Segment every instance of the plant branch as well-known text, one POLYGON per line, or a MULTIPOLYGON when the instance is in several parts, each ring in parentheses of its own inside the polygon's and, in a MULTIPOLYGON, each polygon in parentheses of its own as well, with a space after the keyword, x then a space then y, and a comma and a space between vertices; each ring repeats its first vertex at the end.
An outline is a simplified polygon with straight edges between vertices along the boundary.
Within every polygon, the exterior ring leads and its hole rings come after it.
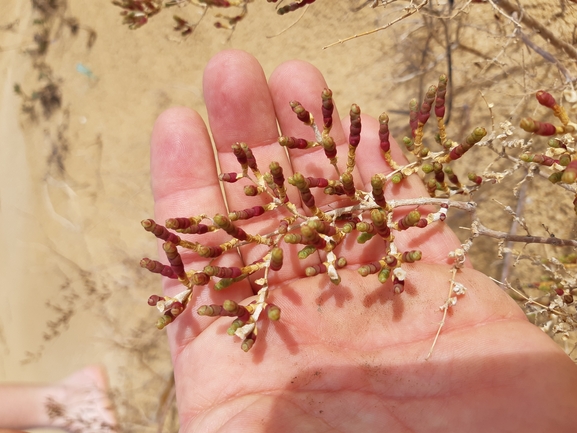
POLYGON ((506 0, 492 0, 492 2, 505 12, 512 17, 515 13, 519 18, 519 22, 534 30, 546 41, 557 48, 563 51, 574 60, 577 60, 577 49, 573 46, 561 40, 546 27, 519 7, 506 0))
POLYGON ((342 39, 323 47, 325 49, 348 41, 357 38, 379 32, 386 29, 421 10, 425 6, 428 4, 428 0, 423 0, 423 2, 415 6, 411 3, 406 9, 405 7, 406 12, 401 16, 378 28, 374 29, 342 39))
POLYGON ((551 236, 547 237, 520 235, 516 235, 504 232, 492 230, 483 225, 477 218, 472 224, 471 228, 474 236, 480 235, 512 242, 529 243, 547 244, 561 247, 564 246, 577 247, 577 240, 567 239, 562 239, 551 236))

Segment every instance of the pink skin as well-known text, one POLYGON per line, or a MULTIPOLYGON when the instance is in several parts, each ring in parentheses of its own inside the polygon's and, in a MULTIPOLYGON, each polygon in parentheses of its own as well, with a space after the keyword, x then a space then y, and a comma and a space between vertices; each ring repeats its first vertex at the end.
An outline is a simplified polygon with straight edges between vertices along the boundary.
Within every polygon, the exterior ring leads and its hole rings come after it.
POLYGON ((30 384, 1 384, 0 389, 0 433, 19 432, 23 429, 42 428, 56 428, 73 433, 81 432, 86 433, 95 433, 114 432, 117 425, 114 410, 108 395, 108 385, 105 371, 97 365, 92 365, 75 372, 63 380, 57 383, 44 385, 30 384), (61 415, 57 416, 55 410, 62 409, 61 415))
MULTIPOLYGON (((456 278, 469 289, 450 313, 432 357, 425 360, 442 315, 439 308, 446 300, 450 275, 448 252, 460 247, 456 237, 442 222, 423 228, 411 228, 395 235, 399 250, 421 249, 422 262, 404 266, 408 274, 403 294, 393 295, 391 282, 381 286, 375 275, 362 278, 355 268, 382 256, 382 244, 374 239, 362 246, 350 241, 343 250, 349 266, 341 271, 342 285, 333 286, 326 275, 303 279, 304 268, 320 262, 314 255, 302 263, 294 258, 296 248, 286 247, 283 269, 270 275, 271 300, 282 309, 280 322, 262 322, 258 341, 248 354, 241 351, 239 339, 225 334, 231 318, 198 317, 195 310, 202 304, 221 304, 226 299, 250 299, 254 290, 246 280, 220 292, 196 286, 190 307, 168 328, 173 360, 182 432, 405 432, 492 431, 573 432, 577 423, 577 367, 545 334, 526 320, 521 309, 499 288, 469 265, 456 278)), ((311 129, 299 123, 288 102, 296 99, 322 123, 320 94, 326 84, 320 72, 308 63, 293 61, 281 64, 267 81, 255 57, 240 51, 224 51, 212 59, 205 70, 204 91, 211 129, 223 173, 240 170, 229 146, 238 140, 249 143, 263 172, 274 159, 283 167, 285 178, 298 171, 310 177, 334 177, 322 149, 314 151, 291 151, 292 167, 278 143, 277 120, 283 135, 312 139, 311 129)), ((157 118, 151 140, 151 168, 157 220, 202 214, 225 213, 208 130, 198 113, 185 108, 171 108, 157 118)), ((371 174, 390 171, 379 152, 378 121, 362 115, 363 134, 357 152, 356 185, 370 191, 371 174)), ((236 210, 262 204, 260 197, 244 197, 241 182, 224 185, 230 209, 236 210)), ((397 186, 385 185, 386 198, 427 196, 423 186, 416 178, 397 186)), ((332 133, 343 165, 345 160, 349 120, 339 121, 336 112, 332 133)), ((262 248, 244 249, 242 258, 229 253, 213 264, 231 267, 254 261, 263 252, 262 248)), ((239 224, 247 233, 270 232, 275 226, 274 219, 261 217, 239 224)), ((209 262, 185 251, 183 258, 187 269, 201 269, 209 262)), ((200 241, 221 242, 229 239, 225 234, 214 233, 193 238, 200 241)), ((183 289, 177 282, 164 279, 165 294, 173 295, 183 289)), ((338 206, 337 200, 315 192, 318 206, 338 206)), ((404 161, 396 142, 391 142, 393 159, 404 161)), ((289 187, 290 200, 299 204, 299 194, 289 187)))

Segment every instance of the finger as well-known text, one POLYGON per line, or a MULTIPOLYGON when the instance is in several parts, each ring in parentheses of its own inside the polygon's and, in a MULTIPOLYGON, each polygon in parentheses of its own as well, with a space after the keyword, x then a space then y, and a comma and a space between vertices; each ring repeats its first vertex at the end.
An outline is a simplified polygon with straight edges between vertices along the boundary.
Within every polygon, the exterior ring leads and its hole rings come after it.
MULTIPOLYGON (((321 94, 324 88, 328 87, 321 73, 311 64, 300 61, 292 61, 279 66, 271 76, 269 83, 274 100, 280 126, 283 135, 315 140, 314 134, 311 128, 303 124, 292 111, 289 102, 296 100, 300 102, 302 106, 312 114, 319 128, 323 129, 323 122, 321 94)), ((323 147, 313 149, 301 150, 290 150, 290 156, 294 171, 302 173, 306 177, 310 176, 338 180, 339 175, 326 156, 323 147)), ((356 234, 351 234, 341 247, 336 249, 337 254, 345 256, 350 265, 379 258, 386 253, 382 244, 380 249, 362 247, 355 242, 356 234)), ((341 173, 345 170, 348 150, 348 131, 344 131, 337 109, 335 96, 335 109, 333 115, 333 123, 330 133, 336 143, 338 163, 341 173)), ((315 205, 325 210, 339 208, 353 203, 345 197, 341 196, 324 194, 321 188, 311 190, 315 198, 315 205)))
MULTIPOLYGON (((278 143, 278 131, 275 110, 264 73, 256 58, 245 52, 237 50, 226 50, 213 57, 205 69, 203 85, 210 127, 217 151, 222 172, 241 172, 240 165, 231 148, 234 143, 241 142, 247 143, 255 157, 260 172, 266 172, 271 161, 278 161, 285 171, 289 168, 286 153, 278 143)), ((224 183, 227 200, 230 210, 240 210, 249 200, 252 205, 269 201, 265 194, 260 198, 247 199, 237 184, 224 183)), ((242 180, 239 184, 248 186, 251 182, 242 180)), ((249 169, 249 174, 254 181, 256 177, 249 169)))
MULTIPOLYGON (((285 151, 278 143, 278 132, 275 109, 266 78, 258 61, 251 55, 245 52, 236 50, 229 50, 220 53, 211 59, 205 71, 203 85, 210 126, 218 154, 218 160, 223 173, 241 173, 239 162, 231 150, 231 144, 238 142, 246 142, 255 156, 260 174, 268 172, 271 161, 277 162, 282 168, 285 179, 293 174, 285 151)), ((274 201, 268 190, 256 197, 247 197, 242 190, 245 185, 254 185, 258 180, 258 175, 249 170, 250 179, 243 179, 234 183, 223 183, 229 211, 239 211, 255 206, 264 205, 274 201)), ((251 235, 266 235, 275 231, 279 225, 279 220, 291 214, 284 209, 276 209, 255 218, 234 223, 251 235)), ((270 273, 269 283, 293 278, 304 273, 304 269, 296 257, 296 246, 283 246, 286 258, 280 272, 270 273)), ((244 263, 249 264, 260 259, 270 251, 270 246, 260 246, 247 245, 242 248, 241 253, 244 263)), ((288 196, 292 202, 298 202, 298 192, 291 189, 288 196)))
MULTIPOLYGON (((321 96, 323 89, 328 88, 326 81, 320 71, 310 63, 295 60, 282 64, 274 71, 269 80, 269 84, 282 135, 316 141, 313 129, 299 120, 290 105, 290 101, 298 101, 308 111, 312 114, 318 128, 322 131, 323 127, 322 102, 321 96)), ((312 177, 323 177, 329 179, 339 178, 337 172, 328 159, 322 147, 317 147, 313 149, 303 150, 298 149, 289 151, 292 166, 294 171, 312 177)), ((333 114, 333 123, 330 133, 335 142, 342 167, 342 158, 346 158, 348 145, 336 107, 333 114)), ((325 206, 341 200, 336 196, 328 196, 313 190, 317 206, 325 206)))
MULTIPOLYGON (((167 218, 196 216, 202 214, 212 215, 225 212, 225 208, 216 171, 211 142, 207 129, 199 115, 194 111, 184 108, 171 108, 160 115, 154 126, 151 141, 151 165, 152 189, 155 202, 155 219, 162 225, 167 218)), ((189 337, 193 338, 211 322, 205 318, 199 321, 196 312, 198 306, 208 304, 221 304, 227 298, 243 299, 253 293, 248 284, 242 282, 237 284, 227 292, 217 292, 206 286, 194 286, 190 305, 169 328, 173 336, 179 329, 189 337)), ((211 260, 200 257, 196 252, 179 248, 186 270, 202 270, 211 260)), ((228 240, 227 236, 220 232, 197 235, 181 235, 181 238, 210 245, 217 245, 228 240)), ((164 285, 167 295, 172 296, 185 289, 177 280, 164 278, 164 285)), ((221 266, 239 266, 241 260, 235 252, 230 252, 221 258, 221 266)), ((164 251, 159 247, 161 257, 165 256, 164 251)))

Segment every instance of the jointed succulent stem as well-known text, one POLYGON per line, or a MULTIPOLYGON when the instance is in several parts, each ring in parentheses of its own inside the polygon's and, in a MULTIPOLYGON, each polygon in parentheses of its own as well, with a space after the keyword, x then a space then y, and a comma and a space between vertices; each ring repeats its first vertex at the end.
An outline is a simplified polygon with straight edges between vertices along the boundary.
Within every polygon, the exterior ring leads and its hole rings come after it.
MULTIPOLYGON (((337 144, 330 135, 334 106, 331 90, 325 89, 321 93, 322 131, 318 129, 311 113, 296 100, 289 104, 299 120, 314 129, 315 141, 283 136, 278 139, 280 145, 297 152, 321 146, 329 163, 335 168, 335 176, 326 178, 314 177, 297 172, 286 178, 280 163, 272 161, 265 173, 257 165, 257 157, 246 143, 233 143, 232 150, 240 166, 241 173, 222 173, 219 180, 230 183, 249 182, 244 187, 245 195, 267 197, 269 202, 222 214, 169 218, 165 227, 150 219, 142 221, 142 226, 163 241, 169 265, 145 258, 140 265, 150 271, 180 281, 187 289, 174 298, 152 295, 148 304, 157 306, 161 313, 157 327, 163 328, 185 310, 193 291, 208 286, 216 290, 223 290, 248 277, 259 288, 256 301, 243 306, 230 299, 221 305, 204 305, 198 308, 198 315, 235 317, 227 333, 241 337, 243 350, 248 351, 255 343, 258 333, 257 322, 266 317, 270 320, 280 320, 280 308, 267 301, 269 292, 269 272, 282 270, 289 245, 299 244, 298 259, 304 260, 318 252, 322 261, 305 268, 306 277, 327 274, 333 284, 340 284, 339 269, 348 265, 341 246, 350 235, 359 243, 381 242, 385 249, 385 254, 359 266, 357 270, 361 276, 375 279, 381 285, 391 280, 393 292, 398 294, 404 291, 406 273, 401 265, 419 261, 423 255, 419 250, 399 251, 395 241, 396 232, 421 229, 433 223, 445 220, 449 206, 474 211, 474 204, 448 200, 453 194, 469 194, 483 185, 484 177, 470 172, 463 184, 450 165, 485 138, 487 130, 477 127, 459 144, 447 139, 444 122, 447 77, 442 75, 437 86, 429 87, 420 107, 414 99, 410 104, 411 137, 406 139, 406 147, 414 156, 413 162, 402 165, 392 159, 389 132, 389 118, 384 112, 379 118, 380 154, 391 168, 391 173, 375 173, 370 179, 370 191, 362 191, 353 175, 357 162, 356 157, 361 140, 361 110, 356 104, 351 105, 347 156, 345 169, 341 171, 337 164, 337 144), (385 198, 385 189, 388 182, 399 183, 418 172, 431 197, 400 200, 385 198), (260 259, 243 267, 219 266, 218 260, 223 254, 247 245, 264 245, 268 248, 260 259), (201 270, 185 270, 178 248, 190 249, 201 257, 213 260, 201 270), (242 221, 260 219, 278 221, 277 227, 269 233, 249 233, 241 227, 242 221), (352 204, 347 206, 327 209, 318 206, 319 194, 344 195, 352 204), (425 135, 425 127, 432 109, 436 113, 438 133, 433 139, 425 135), (212 232, 225 232, 231 239, 215 246, 209 239, 212 232), (286 190, 292 187, 299 191, 300 203, 291 202, 286 190), (196 242, 184 240, 169 230, 196 235, 196 242), (436 211, 423 213, 418 208, 423 205, 438 207, 436 211), (401 217, 394 215, 398 208, 412 209, 401 217)), ((520 162, 540 164, 552 168, 551 181, 572 184, 577 181, 577 161, 572 150, 559 139, 553 139, 546 154, 523 154, 520 162)), ((527 131, 542 135, 557 135, 574 131, 575 126, 550 94, 540 91, 536 97, 541 104, 551 109, 563 125, 555 126, 525 118, 520 125, 527 131)), ((456 298, 450 296, 444 310, 454 304, 456 298)), ((464 259, 464 253, 459 253, 459 267, 464 259)))

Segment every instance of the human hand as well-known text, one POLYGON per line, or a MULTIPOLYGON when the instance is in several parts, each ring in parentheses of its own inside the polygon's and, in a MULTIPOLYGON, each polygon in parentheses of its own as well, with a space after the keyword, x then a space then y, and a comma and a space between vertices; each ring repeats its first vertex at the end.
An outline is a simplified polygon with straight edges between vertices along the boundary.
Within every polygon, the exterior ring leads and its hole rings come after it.
MULTIPOLYGON (((451 276, 448 252, 460 247, 455 235, 441 221, 422 229, 412 229, 394 234, 399 250, 421 249, 423 260, 403 267, 407 272, 404 294, 393 295, 390 282, 382 286, 374 275, 363 278, 355 271, 359 264, 380 258, 377 240, 361 245, 348 241, 339 255, 347 256, 348 267, 339 271, 343 281, 337 287, 324 275, 305 279, 304 269, 316 260, 310 256, 304 265, 287 250, 282 270, 269 273, 270 301, 282 308, 281 321, 260 323, 259 339, 249 353, 241 352, 238 339, 225 335, 231 319, 199 317, 195 311, 200 305, 222 304, 225 299, 243 300, 254 295, 250 280, 244 280, 219 293, 206 287, 197 287, 186 311, 168 326, 175 376, 181 432, 280 432, 483 431, 573 431, 577 417, 577 368, 547 336, 527 321, 518 306, 488 278, 467 266, 455 278, 469 289, 449 315, 432 357, 425 360, 442 316, 439 307, 445 302, 451 276)), ((290 163, 278 142, 277 120, 283 135, 311 138, 311 130, 298 121, 287 102, 297 100, 320 120, 320 93, 326 85, 321 74, 311 65, 297 61, 282 64, 267 82, 258 61, 242 51, 224 51, 213 58, 205 70, 204 91, 210 126, 222 172, 238 171, 238 163, 230 149, 232 142, 247 141, 263 169, 273 160, 282 164, 287 178, 295 170, 314 176, 333 176, 322 150, 290 152, 290 163)), ((208 130, 198 113, 182 108, 170 108, 156 122, 152 137, 151 169, 156 219, 227 212, 221 192, 208 130)), ((391 172, 380 154, 377 121, 363 115, 363 133, 357 154, 356 183, 368 191, 371 174, 391 172)), ((385 196, 399 198, 427 196, 419 179, 410 179, 399 186, 386 185, 385 196)), ((230 210, 239 210, 258 204, 258 198, 245 198, 241 186, 224 184, 226 199, 230 210)), ((237 266, 254 261, 263 249, 243 247, 242 257, 229 253, 218 260, 220 265, 237 266)), ((342 159, 346 154, 348 122, 340 122, 336 113, 332 132, 342 159)), ((255 219, 242 226, 249 234, 273 230, 271 219, 255 219)), ((209 262, 192 253, 181 252, 187 268, 201 269, 209 262)), ((317 195, 321 207, 338 206, 339 198, 317 195)), ((165 281, 165 292, 171 296, 183 289, 172 281, 165 281)), ((393 159, 402 161, 400 149, 393 144, 393 159)), ((298 194, 291 193, 291 201, 299 203, 298 194)))
POLYGON ((110 394, 106 372, 103 368, 97 365, 90 365, 74 372, 62 380, 54 383, 41 384, 33 383, 0 383, 0 433, 25 433, 22 429, 32 429, 43 428, 56 429, 69 432, 98 433, 109 433, 118 431, 118 425, 114 408, 110 399, 110 394))

